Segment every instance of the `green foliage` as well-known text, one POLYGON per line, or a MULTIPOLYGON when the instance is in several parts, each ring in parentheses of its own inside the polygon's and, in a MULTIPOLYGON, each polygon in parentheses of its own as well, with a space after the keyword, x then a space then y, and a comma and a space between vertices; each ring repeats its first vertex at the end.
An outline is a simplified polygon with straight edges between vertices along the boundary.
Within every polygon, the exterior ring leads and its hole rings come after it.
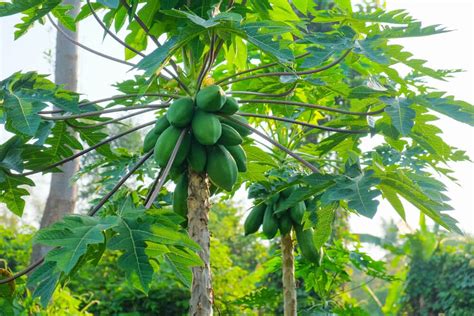
MULTIPOLYGON (((239 99, 240 113, 214 120, 218 127, 223 121, 243 136, 249 136, 251 131, 231 119, 258 128, 260 134, 242 140, 247 160, 247 168, 237 167, 231 155, 226 155, 227 169, 222 169, 222 160, 215 163, 215 149, 207 157, 211 179, 231 195, 246 181, 250 198, 272 205, 272 214, 279 215, 306 200, 307 204, 302 229, 315 229, 318 235, 311 240, 328 251, 319 268, 302 260, 299 269, 307 290, 317 295, 304 312, 360 312, 349 298, 336 308, 332 301, 336 288, 350 279, 344 266, 351 265, 374 277, 388 279, 382 266, 359 252, 346 250, 339 242, 327 245, 335 210, 346 210, 372 218, 376 214, 381 194, 404 219, 405 213, 402 201, 406 200, 446 229, 459 232, 455 220, 444 213, 450 210, 443 180, 451 177, 447 164, 468 159, 463 152, 453 148, 442 139, 442 132, 434 123, 439 113, 466 124, 473 125, 473 106, 436 91, 425 84, 426 77, 444 80, 459 70, 433 70, 392 39, 434 35, 448 31, 438 25, 424 26, 402 10, 388 12, 381 9, 354 10, 350 0, 335 1, 333 5, 315 5, 310 1, 269 0, 241 2, 212 0, 208 1, 129 2, 123 1, 100 1, 91 7, 101 11, 106 28, 126 32, 126 44, 144 54, 150 42, 165 41, 139 60, 135 68, 140 74, 133 79, 116 84, 121 96, 94 102, 80 101, 78 94, 66 91, 37 73, 16 73, 0 82, 0 122, 15 136, 0 146, 0 199, 14 214, 22 216, 27 186, 33 186, 30 174, 53 172, 77 150, 98 145, 112 132, 106 125, 119 122, 105 115, 111 110, 126 111, 135 106, 147 106, 158 116, 165 116, 165 110, 149 105, 156 101, 168 104, 170 98, 199 95, 202 82, 239 99), (361 152, 369 134, 382 136, 385 143, 367 152, 361 152), (397 70, 399 63, 409 67, 412 72, 403 77, 397 70), (292 186, 299 186, 280 202, 279 195, 292 186), (53 105, 60 110, 51 113, 45 110, 53 105), (278 174, 282 165, 291 174, 278 174), (442 181, 433 179, 436 172, 444 177, 442 181)), ((97 220, 83 216, 70 217, 38 234, 37 241, 55 247, 46 257, 46 261, 28 280, 44 305, 51 298, 58 283, 64 284, 84 266, 99 261, 105 250, 117 252, 118 265, 124 270, 130 284, 146 293, 154 290, 152 283, 156 272, 164 266, 188 286, 190 282, 190 267, 199 264, 194 243, 183 233, 181 217, 162 208, 170 205, 170 194, 163 188, 151 210, 147 211, 142 206, 147 199, 149 183, 165 166, 178 138, 168 139, 166 154, 156 148, 154 155, 159 164, 150 162, 136 168, 134 193, 122 188, 115 199, 108 202, 97 220)), ((125 149, 116 144, 99 146, 79 174, 96 174, 100 198, 131 169, 142 149, 141 141, 128 143, 125 149)), ((23 13, 22 22, 17 26, 16 37, 23 35, 31 26, 51 13, 66 27, 74 29, 75 23, 92 15, 90 7, 85 3, 75 22, 68 15, 68 8, 55 1, 17 0, 0 4, 0 17, 23 13)), ((270 289, 251 293, 241 292, 225 301, 226 292, 217 295, 230 312, 237 301, 256 304, 273 293, 270 289)), ((222 257, 231 256, 236 250, 216 239, 214 243, 222 257)), ((230 280, 242 279, 248 268, 229 273, 230 280)), ((125 59, 136 57, 137 53, 125 48, 125 59)), ((230 267, 232 263, 221 258, 221 267, 230 267)), ((250 292, 257 279, 246 282, 250 292)), ((269 260, 269 271, 279 263, 269 260)), ((98 201, 88 197, 90 204, 97 205, 98 201)), ((178 174, 185 169, 173 170, 178 174)))

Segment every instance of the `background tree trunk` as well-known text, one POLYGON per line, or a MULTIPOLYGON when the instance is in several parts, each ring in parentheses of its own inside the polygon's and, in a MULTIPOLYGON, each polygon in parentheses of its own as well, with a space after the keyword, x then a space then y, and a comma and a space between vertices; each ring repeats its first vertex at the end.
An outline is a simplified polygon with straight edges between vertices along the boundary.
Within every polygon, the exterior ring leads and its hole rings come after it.
POLYGON ((213 311, 213 294, 211 282, 210 257, 210 235, 208 225, 208 215, 210 208, 209 180, 205 174, 199 174, 189 169, 188 200, 188 231, 191 238, 201 246, 201 250, 198 254, 205 265, 199 267, 195 267, 191 270, 193 275, 190 304, 190 315, 195 316, 212 315, 213 311))
POLYGON ((293 243, 291 233, 289 233, 281 237, 282 264, 282 278, 284 298, 284 316, 297 316, 297 301, 296 290, 295 275, 294 266, 293 243))
MULTIPOLYGON (((62 173, 53 173, 51 178, 50 189, 40 224, 40 228, 46 227, 60 219, 65 215, 73 213, 77 198, 77 185, 70 182, 71 178, 77 171, 79 167, 79 160, 74 160, 62 166, 62 173)), ((65 88, 72 91, 77 91, 78 71, 78 51, 77 46, 69 41, 61 34, 57 32, 56 39, 55 68, 55 83, 65 85, 65 88)), ((49 248, 35 244, 31 257, 32 262, 37 260, 47 253, 49 248)), ((74 16, 78 14, 80 7, 80 0, 64 0, 63 4, 75 7, 69 12, 74 16)), ((68 35, 77 40, 78 36, 78 32, 72 32, 60 25, 60 26, 68 35)))

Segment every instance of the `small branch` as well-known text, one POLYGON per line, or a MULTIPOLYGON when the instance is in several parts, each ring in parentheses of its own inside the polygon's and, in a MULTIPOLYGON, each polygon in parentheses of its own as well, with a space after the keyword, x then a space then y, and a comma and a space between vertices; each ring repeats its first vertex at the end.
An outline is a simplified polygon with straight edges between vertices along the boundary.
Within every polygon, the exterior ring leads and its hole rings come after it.
POLYGON ((88 213, 89 216, 94 216, 99 210, 110 198, 134 173, 137 170, 152 156, 153 152, 153 150, 151 150, 142 157, 130 170, 126 175, 122 177, 118 183, 99 201, 97 205, 92 208, 88 213))
POLYGON ((88 5, 91 12, 97 22, 107 34, 111 36, 114 40, 126 48, 135 53, 143 57, 147 56, 146 55, 137 50, 123 41, 117 36, 112 32, 107 27, 98 16, 96 12, 92 6, 90 2, 90 0, 86 0, 87 4, 88 5))
POLYGON ((27 176, 48 170, 56 167, 68 162, 89 152, 103 145, 113 141, 119 138, 129 134, 145 127, 152 125, 156 123, 156 121, 152 121, 138 126, 109 138, 105 139, 98 143, 84 150, 80 151, 69 157, 60 161, 47 166, 39 170, 18 174, 22 176, 27 176))
POLYGON ((197 90, 199 90, 205 77, 208 70, 211 66, 209 65, 212 65, 213 53, 214 45, 215 41, 215 37, 211 33, 210 40, 210 46, 208 54, 207 54, 202 67, 198 76, 197 85, 197 90))
POLYGON ((307 161, 297 154, 293 152, 267 136, 263 133, 249 125, 245 123, 235 119, 229 116, 223 116, 235 123, 247 128, 256 134, 272 144, 289 155, 297 160, 312 171, 316 173, 320 173, 320 171, 313 165, 307 161))
POLYGON ((277 94, 265 93, 261 92, 247 91, 230 91, 226 92, 226 94, 231 95, 239 94, 246 95, 250 95, 268 97, 283 97, 287 96, 293 92, 296 87, 296 84, 295 84, 288 90, 284 92, 277 94))
MULTIPOLYGON (((274 62, 272 63, 266 64, 250 69, 245 70, 228 76, 223 78, 215 83, 217 85, 222 83, 228 80, 239 76, 245 74, 264 69, 279 65, 279 63, 278 62, 274 62)), ((310 54, 309 52, 295 57, 295 59, 299 59, 307 56, 310 54)))
POLYGON ((362 116, 367 116, 376 115, 384 112, 384 108, 379 110, 370 112, 355 112, 334 108, 324 106, 320 105, 306 103, 302 102, 282 100, 253 99, 249 100, 242 99, 237 101, 240 103, 263 103, 278 104, 295 106, 299 106, 333 112, 344 114, 362 116))
POLYGON ((20 277, 26 274, 27 274, 38 267, 39 266, 44 262, 44 257, 42 258, 30 265, 28 267, 12 276, 4 279, 0 279, 0 285, 3 284, 5 284, 11 282, 20 277))
POLYGON ((151 197, 151 196, 155 189, 160 179, 162 174, 163 174, 163 169, 160 169, 160 170, 157 175, 150 188, 145 199, 145 203, 143 204, 147 204, 149 201, 151 197))
MULTIPOLYGON (((118 95, 106 98, 96 100, 92 101, 87 101, 79 103, 78 107, 83 107, 85 106, 108 101, 138 97, 167 97, 173 99, 177 99, 183 97, 182 95, 173 94, 157 93, 146 93, 142 94, 132 94, 118 95)), ((51 111, 41 111, 40 114, 49 114, 64 113, 68 111, 63 110, 53 110, 51 111)))
MULTIPOLYGON (((131 170, 117 183, 107 195, 103 197, 99 203, 87 214, 90 216, 94 216, 97 212, 110 198, 125 182, 138 168, 140 168, 153 153, 153 150, 151 150, 135 164, 131 170)), ((32 264, 23 270, 8 278, 0 280, 0 284, 8 283, 26 274, 40 266, 44 261, 46 257, 42 257, 42 258, 32 264)))
POLYGON ((318 73, 331 68, 335 66, 341 62, 353 49, 349 49, 340 57, 334 61, 327 65, 316 69, 304 71, 288 72, 279 72, 263 73, 244 77, 236 79, 220 84, 224 86, 237 82, 265 77, 280 76, 299 76, 313 74, 318 73))
MULTIPOLYGON (((157 39, 152 34, 151 36, 150 30, 140 17, 136 14, 134 14, 134 18, 150 39, 154 42, 157 47, 161 47, 161 45, 157 39)), ((167 68, 162 69, 175 79, 178 83, 188 94, 188 95, 192 95, 188 87, 176 76, 170 71, 167 68)), ((176 64, 171 58, 169 62, 177 74, 179 74, 179 68, 176 64)), ((129 10, 130 12, 131 8, 125 0, 120 0, 121 4, 128 10, 129 10)))
POLYGON ((78 46, 92 53, 107 59, 120 63, 130 66, 135 67, 136 65, 132 63, 107 55, 88 47, 75 40, 72 38, 61 29, 53 20, 49 14, 47 14, 47 16, 52 25, 56 28, 56 30, 62 34, 65 38, 73 43, 78 46))
MULTIPOLYGON (((78 114, 69 115, 55 116, 50 116, 52 117, 40 115, 41 118, 45 120, 50 120, 55 121, 60 120, 75 119, 79 118, 90 117, 110 113, 125 111, 130 111, 142 109, 158 109, 165 108, 169 107, 169 104, 148 104, 150 105, 128 106, 130 107, 115 108, 96 111, 87 112, 78 114)), ((38 112, 39 114, 43 114, 43 112, 38 112)))
POLYGON ((183 141, 185 135, 188 131, 188 129, 183 129, 179 137, 173 150, 166 166, 157 184, 145 205, 145 208, 148 209, 151 207, 160 191, 167 177, 174 162, 179 149, 183 141))
POLYGON ((247 117, 255 117, 280 121, 296 124, 308 127, 315 129, 318 129, 327 131, 343 133, 352 134, 365 134, 369 132, 368 130, 349 130, 330 127, 318 125, 311 124, 306 122, 293 120, 292 119, 273 116, 258 114, 249 113, 245 113, 239 112, 240 113, 236 113, 236 114, 247 117))
POLYGON ((80 126, 72 124, 69 122, 66 123, 73 128, 78 129, 88 129, 95 128, 106 125, 115 123, 126 119, 131 117, 138 116, 138 115, 152 111, 154 111, 154 109, 147 109, 134 113, 129 114, 115 119, 109 120, 95 124, 91 125, 80 126))

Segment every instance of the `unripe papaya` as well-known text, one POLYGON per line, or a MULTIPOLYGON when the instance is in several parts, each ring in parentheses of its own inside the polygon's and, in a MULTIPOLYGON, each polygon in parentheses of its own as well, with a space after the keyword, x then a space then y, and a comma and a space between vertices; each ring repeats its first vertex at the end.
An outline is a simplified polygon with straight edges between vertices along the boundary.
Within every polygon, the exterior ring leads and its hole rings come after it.
POLYGON ((206 150, 205 147, 198 142, 193 138, 191 142, 191 146, 190 151, 187 158, 190 165, 193 170, 197 172, 204 172, 206 168, 207 156, 206 150))
POLYGON ((238 171, 237 166, 235 161, 231 155, 224 146, 217 145, 210 148, 207 154, 207 164, 206 169, 210 179, 215 185, 227 191, 231 191, 233 186, 237 179, 237 175, 238 171))
MULTIPOLYGON (((231 120, 226 117, 221 116, 220 118, 221 122, 226 124, 232 127, 243 137, 249 136, 253 132, 247 128, 231 120)), ((248 122, 246 119, 239 115, 231 115, 230 118, 237 120, 243 123, 248 124, 248 122)))
POLYGON ((278 230, 278 223, 277 219, 273 215, 273 205, 267 205, 264 216, 263 220, 262 229, 264 234, 268 239, 272 239, 276 234, 278 230))
MULTIPOLYGON (((173 126, 169 126, 159 137, 155 145, 154 156, 155 160, 159 166, 164 167, 166 166, 171 156, 173 150, 176 145, 182 130, 173 126)), ((190 134, 186 133, 184 137, 173 164, 175 166, 180 165, 185 159, 189 151, 190 145, 190 134)))
POLYGON ((277 203, 280 197, 280 194, 278 193, 276 193, 272 195, 265 203, 268 205, 273 205, 277 203))
POLYGON ((159 135, 165 131, 170 125, 170 124, 165 114, 159 118, 157 120, 155 124, 155 133, 157 133, 159 135))
POLYGON ((186 218, 188 209, 187 205, 188 191, 188 178, 185 172, 177 179, 176 186, 173 195, 173 210, 178 214, 186 218))
POLYGON ((245 152, 242 146, 238 145, 236 146, 226 146, 227 149, 234 159, 237 165, 238 171, 241 172, 246 172, 247 170, 247 157, 245 152))
POLYGON ((313 237, 313 233, 312 229, 303 230, 303 227, 300 225, 294 225, 297 241, 302 254, 305 258, 314 263, 319 264, 320 257, 319 253, 314 244, 313 237))
POLYGON ((160 135, 156 133, 156 127, 154 127, 147 133, 144 139, 143 148, 143 152, 148 152, 152 149, 153 149, 159 136, 160 135))
POLYGON ((222 88, 216 85, 211 85, 204 88, 199 91, 196 96, 196 104, 199 109, 209 112, 215 112, 220 110, 223 106, 226 100, 225 93, 222 88))
POLYGON ((283 236, 287 234, 291 231, 292 226, 292 222, 288 212, 285 212, 278 220, 278 222, 280 233, 283 236))
POLYGON ((222 133, 222 126, 217 116, 213 114, 197 110, 192 120, 192 128, 193 134, 197 141, 203 145, 212 145, 216 144, 222 133))
POLYGON ((219 111, 220 113, 228 115, 231 115, 237 112, 239 108, 239 107, 238 103, 236 99, 232 97, 228 97, 227 96, 226 101, 223 106, 219 111))
POLYGON ((267 207, 264 203, 261 203, 261 204, 254 206, 247 217, 245 221, 244 226, 245 235, 253 234, 253 233, 257 232, 261 225, 263 221, 264 214, 267 207))
POLYGON ((301 224, 302 221, 304 216, 304 213, 306 209, 305 203, 302 201, 299 202, 290 208, 290 214, 291 218, 295 224, 301 224))
POLYGON ((240 145, 243 141, 242 137, 240 135, 235 129, 230 126, 226 124, 221 124, 222 126, 222 132, 221 136, 218 141, 218 143, 223 145, 230 146, 240 145))
POLYGON ((184 97, 174 101, 169 108, 167 112, 167 119, 173 126, 178 127, 184 127, 188 125, 191 121, 193 116, 194 108, 194 102, 192 98, 188 97, 184 97))

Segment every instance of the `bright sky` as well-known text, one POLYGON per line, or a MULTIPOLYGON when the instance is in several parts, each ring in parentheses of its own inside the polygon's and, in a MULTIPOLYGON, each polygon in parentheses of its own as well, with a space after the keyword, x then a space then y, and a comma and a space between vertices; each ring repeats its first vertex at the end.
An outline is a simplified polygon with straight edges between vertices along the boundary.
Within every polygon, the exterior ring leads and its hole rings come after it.
MULTIPOLYGON (((473 20, 474 2, 470 0, 388 0, 387 6, 389 10, 403 8, 426 25, 431 24, 441 24, 455 31, 431 37, 408 39, 400 42, 418 58, 429 60, 428 66, 439 69, 460 68, 467 71, 457 75, 448 82, 431 81, 431 85, 460 99, 474 103, 474 87, 473 52, 474 25, 473 20)), ((29 33, 17 41, 13 41, 13 27, 18 21, 18 17, 0 18, 0 78, 4 78, 17 71, 37 71, 41 73, 53 73, 51 58, 48 56, 55 44, 55 33, 50 25, 34 27, 29 33)), ((91 99, 99 98, 116 94, 110 85, 132 75, 127 67, 80 50, 79 67, 79 91, 91 99)), ((459 179, 458 184, 446 182, 454 209, 450 214, 458 220, 462 229, 470 233, 474 233, 474 179, 474 170, 469 163, 458 163, 449 165, 455 170, 455 176, 459 179)), ((448 143, 467 151, 470 156, 474 158, 474 130, 444 117, 437 125, 443 129, 448 143)), ((80 25, 80 41, 91 47, 99 49, 119 58, 123 56, 122 48, 109 38, 102 42, 102 35, 94 21, 90 19, 80 25)), ((351 225, 354 232, 381 234, 381 221, 393 218, 399 222, 398 216, 387 203, 382 202, 376 217, 372 220, 356 216, 351 217, 351 225)), ((36 202, 28 206, 26 213, 27 222, 38 217, 34 215, 37 205, 47 197, 49 177, 45 176, 37 180, 37 186, 32 193, 36 202)), ((408 225, 416 229, 418 218, 418 211, 407 205, 408 225)), ((4 141, 7 135, 4 130, 0 130, 0 141, 4 141)))

